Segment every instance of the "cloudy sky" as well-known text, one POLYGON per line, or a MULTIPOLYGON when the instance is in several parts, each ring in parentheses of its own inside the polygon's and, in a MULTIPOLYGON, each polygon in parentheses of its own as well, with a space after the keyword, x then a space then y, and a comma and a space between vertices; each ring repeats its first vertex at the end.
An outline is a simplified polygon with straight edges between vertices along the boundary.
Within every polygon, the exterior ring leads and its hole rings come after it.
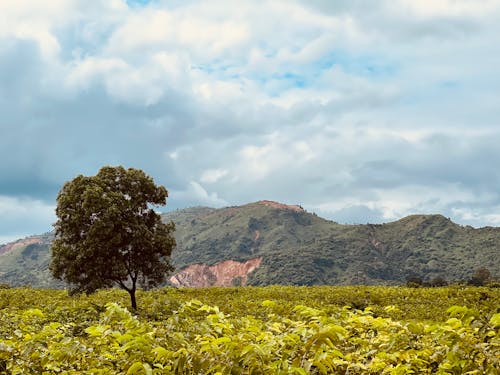
POLYGON ((63 183, 79 174, 94 175, 104 164, 141 168, 169 190, 168 210, 197 205, 218 207, 268 199, 300 205, 316 214, 344 223, 386 222, 414 213, 441 213, 459 223, 479 226, 500 224, 500 0, 248 0, 194 1, 56 0, 0 0, 0 242, 52 230, 56 195, 63 183))

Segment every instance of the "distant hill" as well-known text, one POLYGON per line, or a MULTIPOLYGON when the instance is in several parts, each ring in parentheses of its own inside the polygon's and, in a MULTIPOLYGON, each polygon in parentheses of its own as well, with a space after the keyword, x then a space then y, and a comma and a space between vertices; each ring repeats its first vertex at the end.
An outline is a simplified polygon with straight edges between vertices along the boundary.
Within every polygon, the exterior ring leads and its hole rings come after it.
POLYGON ((49 245, 53 239, 53 235, 49 233, 46 234, 28 237, 5 245, 0 247, 0 283, 5 283, 14 286, 32 286, 42 288, 51 288, 64 287, 63 283, 53 279, 48 271, 48 267, 50 259, 49 245))
MULTIPOLYGON (((171 284, 183 286, 288 284, 293 285, 342 284, 403 284, 409 276, 429 279, 440 277, 453 281, 469 279, 475 270, 481 267, 489 269, 494 276, 500 276, 500 228, 488 227, 478 229, 459 225, 440 215, 413 215, 387 224, 342 225, 307 212, 299 206, 291 206, 269 201, 261 201, 245 205, 216 209, 204 207, 195 207, 162 214, 163 221, 175 221, 177 246, 172 258, 176 271, 170 279, 171 284)), ((51 235, 31 237, 0 247, 0 281, 15 285, 29 284, 38 287, 56 287, 62 285, 51 280, 47 269, 51 235)))

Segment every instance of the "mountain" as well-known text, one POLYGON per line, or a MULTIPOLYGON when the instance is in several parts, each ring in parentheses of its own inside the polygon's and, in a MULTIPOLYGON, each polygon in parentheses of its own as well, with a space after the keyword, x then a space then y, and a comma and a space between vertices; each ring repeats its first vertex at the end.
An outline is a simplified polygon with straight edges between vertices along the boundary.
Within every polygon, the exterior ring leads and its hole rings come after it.
POLYGON ((4 283, 13 286, 20 286, 29 285, 41 288, 45 288, 64 287, 63 283, 53 279, 48 271, 48 267, 50 259, 50 244, 53 238, 53 234, 47 233, 47 234, 29 237, 1 246, 0 247, 0 283, 4 283))
MULTIPOLYGON (((299 206, 292 206, 270 201, 261 201, 245 205, 216 209, 204 207, 195 207, 162 214, 163 221, 175 221, 177 246, 171 259, 177 271, 170 279, 170 283, 181 286, 290 284, 297 285, 340 284, 403 284, 408 277, 419 277, 426 279, 441 277, 451 281, 469 279, 475 270, 482 267, 489 269, 494 276, 500 276, 500 228, 490 227, 476 229, 469 226, 461 226, 440 215, 413 215, 387 224, 342 225, 305 211, 299 206)), ((14 285, 28 284, 39 287, 61 286, 50 279, 47 269, 51 234, 28 238, 0 247, 0 281, 14 285)))

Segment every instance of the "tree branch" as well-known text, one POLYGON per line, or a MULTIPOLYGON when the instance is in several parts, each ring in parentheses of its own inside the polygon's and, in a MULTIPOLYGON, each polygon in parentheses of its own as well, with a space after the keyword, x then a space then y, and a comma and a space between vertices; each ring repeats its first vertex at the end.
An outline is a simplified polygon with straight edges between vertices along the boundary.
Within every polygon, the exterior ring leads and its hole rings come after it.
POLYGON ((122 280, 114 280, 115 282, 119 284, 121 288, 125 289, 127 292, 131 292, 132 290, 133 289, 128 288, 122 280))

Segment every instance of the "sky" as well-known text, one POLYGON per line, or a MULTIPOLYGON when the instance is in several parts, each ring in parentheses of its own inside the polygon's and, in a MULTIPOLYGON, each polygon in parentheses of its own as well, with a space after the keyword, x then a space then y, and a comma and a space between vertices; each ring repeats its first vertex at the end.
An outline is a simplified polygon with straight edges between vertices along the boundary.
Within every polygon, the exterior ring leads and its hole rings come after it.
POLYGON ((476 226, 500 226, 500 0, 220 0, 199 1, 77 0, 1 0, 0 9, 0 243, 52 230, 57 193, 65 182, 81 174, 94 176, 103 165, 119 165, 141 169, 170 191, 165 211, 199 205, 221 207, 267 199, 303 206, 306 210, 341 223, 378 223, 396 220, 410 214, 442 214, 460 224, 476 226))

